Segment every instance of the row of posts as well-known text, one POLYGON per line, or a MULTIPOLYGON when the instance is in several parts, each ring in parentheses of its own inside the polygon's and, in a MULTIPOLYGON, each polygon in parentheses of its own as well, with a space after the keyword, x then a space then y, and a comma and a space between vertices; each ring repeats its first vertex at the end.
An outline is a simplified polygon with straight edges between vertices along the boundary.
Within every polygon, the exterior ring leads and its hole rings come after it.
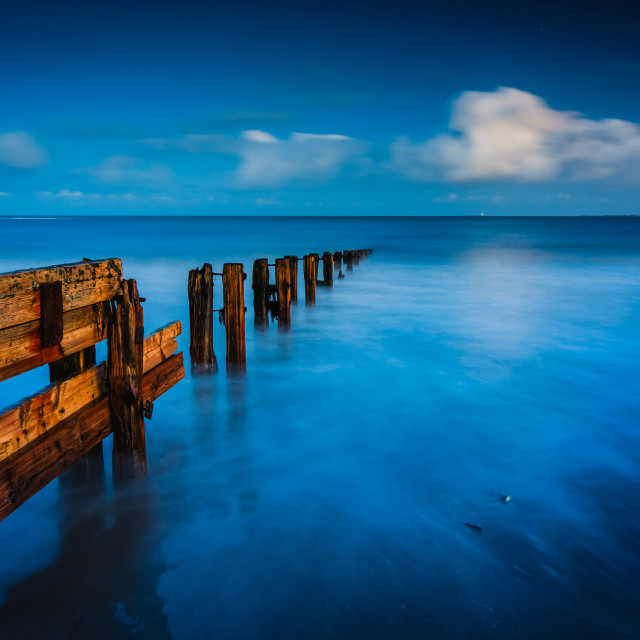
MULTIPOLYGON (((218 311, 220 320, 225 325, 226 341, 226 363, 229 368, 242 368, 246 365, 244 282, 247 276, 241 263, 225 263, 221 274, 213 272, 212 264, 205 263, 201 269, 190 270, 188 283, 190 328, 190 353, 193 373, 216 373, 217 363, 213 348, 213 334, 214 312, 218 311), (217 310, 213 308, 213 275, 221 275, 223 286, 223 307, 217 310)), ((297 303, 298 257, 291 255, 276 259, 270 266, 267 258, 256 259, 253 264, 252 281, 254 313, 254 325, 259 326, 269 325, 269 317, 277 318, 279 329, 288 329, 291 322, 291 303, 297 303), (270 284, 269 266, 275 267, 275 284, 270 284)), ((371 249, 324 252, 321 259, 317 252, 302 257, 304 280, 305 304, 314 306, 316 286, 333 287, 334 271, 343 278, 342 267, 349 271, 365 257, 371 253, 371 249), (319 260, 323 261, 322 280, 318 280, 319 260)))

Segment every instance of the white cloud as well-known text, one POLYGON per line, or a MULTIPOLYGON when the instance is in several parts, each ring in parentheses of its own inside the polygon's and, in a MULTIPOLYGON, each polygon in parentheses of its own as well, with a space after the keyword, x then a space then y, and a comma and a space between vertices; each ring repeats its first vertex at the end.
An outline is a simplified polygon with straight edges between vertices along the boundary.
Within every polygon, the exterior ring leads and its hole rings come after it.
POLYGON ((238 185, 242 187, 275 187, 294 180, 317 182, 324 182, 337 176, 342 169, 364 151, 365 145, 361 142, 345 136, 334 134, 323 135, 302 133, 294 133, 286 140, 280 140, 264 132, 254 131, 244 133, 245 144, 240 145, 237 151, 241 161, 236 176, 238 185))
POLYGON ((558 179, 585 180, 612 178, 627 179, 640 176, 640 127, 633 123, 615 119, 591 120, 576 112, 553 110, 540 97, 516 89, 502 87, 493 92, 465 92, 453 102, 449 131, 419 144, 402 137, 391 145, 391 161, 388 167, 412 180, 461 182, 487 180, 508 180, 540 182, 558 179))
POLYGON ((11 193, 2 191, 1 193, 0 191, 0 197, 11 197, 12 195, 11 193))
POLYGON ((193 134, 174 139, 151 139, 143 141, 161 150, 177 149, 190 153, 214 153, 238 156, 240 163, 235 174, 235 186, 242 188, 272 188, 294 181, 321 183, 336 177, 345 166, 361 158, 368 145, 362 142, 346 136, 335 134, 292 133, 288 139, 279 139, 268 132, 257 130, 242 131, 239 137, 193 134))
POLYGON ((42 167, 48 163, 49 159, 46 149, 35 140, 31 134, 23 131, 17 131, 0 134, 0 163, 13 168, 24 169, 29 169, 42 167))
POLYGON ((86 194, 82 191, 63 189, 57 192, 45 191, 40 191, 36 192, 36 197, 43 199, 80 199, 89 197, 94 198, 99 198, 99 194, 86 194))
POLYGON ((252 142, 265 143, 277 143, 278 141, 276 137, 269 133, 259 130, 248 130, 241 133, 243 138, 252 142))
POLYGON ((68 189, 63 189, 56 194, 56 197, 65 198, 75 198, 82 197, 86 194, 80 191, 72 191, 68 189))
POLYGON ((79 173, 86 173, 90 175, 99 183, 117 185, 131 185, 146 188, 162 188, 173 182, 174 176, 173 172, 170 168, 160 164, 148 164, 137 158, 128 156, 113 156, 107 158, 99 165, 78 170, 79 173))

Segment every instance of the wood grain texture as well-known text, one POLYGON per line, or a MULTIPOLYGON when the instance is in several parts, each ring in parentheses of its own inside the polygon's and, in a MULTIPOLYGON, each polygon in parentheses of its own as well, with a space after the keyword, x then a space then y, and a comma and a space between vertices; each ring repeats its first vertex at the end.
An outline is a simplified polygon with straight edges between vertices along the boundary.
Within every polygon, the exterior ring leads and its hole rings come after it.
POLYGON ((268 312, 268 288, 269 280, 268 259, 262 258, 254 261, 252 275, 253 304, 254 308, 254 326, 269 325, 268 312))
POLYGON ((297 286, 298 264, 298 256, 289 255, 284 257, 289 261, 290 274, 289 272, 290 296, 290 303, 297 303, 297 286))
MULTIPOLYGON (((105 393, 18 451, 0 464, 0 520, 3 519, 111 433, 111 426, 108 394, 105 393)), ((184 378, 183 354, 179 353, 172 356, 145 374, 143 380, 143 390, 144 398, 154 401, 180 380, 184 378)))
MULTIPOLYGON (((99 442, 79 459, 75 461, 69 470, 65 482, 84 484, 88 481, 92 481, 104 478, 104 466, 103 443, 99 442)), ((67 356, 60 360, 49 364, 50 383, 57 383, 96 364, 96 347, 92 346, 67 356)))
POLYGON ((131 279, 121 282, 118 303, 110 302, 108 329, 108 350, 107 369, 114 448, 114 476, 121 478, 143 476, 147 470, 146 448, 143 411, 142 386, 143 364, 143 343, 138 343, 136 339, 138 328, 142 326, 142 309, 135 280, 131 279))
POLYGON ((154 401, 174 386, 185 377, 183 352, 179 352, 155 367, 143 376, 143 397, 145 401, 148 400, 154 401))
POLYGON ((46 282, 62 282, 63 311, 66 312, 110 299, 116 294, 122 275, 122 264, 120 259, 113 259, 83 262, 0 274, 0 330, 40 319, 41 311, 39 284, 46 282))
POLYGON ((303 271, 305 286, 305 304, 310 305, 315 305, 316 284, 317 280, 318 260, 318 254, 310 254, 303 257, 303 271))
MULTIPOLYGON (((8 457, 92 401, 108 394, 106 362, 96 365, 58 381, 32 396, 23 400, 0 413, 0 461, 8 457)), ((167 325, 145 339, 143 347, 143 372, 147 372, 169 359, 179 346, 175 339, 181 332, 181 322, 177 322, 167 325)), ((149 395, 143 393, 143 398, 147 399, 149 395)))
POLYGON ((224 319, 226 338, 226 363, 234 365, 244 365, 246 361, 245 326, 244 283, 245 276, 242 263, 226 263, 223 267, 223 278, 224 319))
POLYGON ((287 258, 275 259, 275 272, 277 292, 278 310, 278 329, 289 328, 291 321, 290 308, 291 304, 290 291, 290 260, 287 258))
POLYGON ((143 371, 145 373, 167 359, 176 352, 178 345, 176 339, 182 332, 182 326, 180 320, 166 325, 155 332, 144 340, 143 351, 143 371))
POLYGON ((215 373, 217 369, 217 362, 213 347, 213 284, 212 265, 206 262, 201 269, 194 269, 189 272, 188 289, 190 328, 190 352, 192 372, 197 373, 215 373))
POLYGON ((0 382, 19 374, 60 359, 65 356, 91 346, 107 338, 107 301, 75 309, 64 314, 64 332, 61 344, 42 349, 40 331, 40 319, 7 328, 0 331, 0 382))

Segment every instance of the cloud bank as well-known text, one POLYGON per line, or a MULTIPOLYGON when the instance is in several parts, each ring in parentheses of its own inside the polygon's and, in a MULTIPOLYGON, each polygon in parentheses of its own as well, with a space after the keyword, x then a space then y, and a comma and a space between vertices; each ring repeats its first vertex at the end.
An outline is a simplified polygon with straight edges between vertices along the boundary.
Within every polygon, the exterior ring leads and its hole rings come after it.
POLYGON ((637 179, 640 175, 640 127, 634 123, 615 119, 591 120, 576 112, 553 110, 542 98, 520 90, 502 87, 493 92, 464 92, 454 101, 448 132, 421 143, 415 143, 406 138, 400 138, 390 146, 391 159, 387 167, 411 180, 427 182, 517 181, 526 182, 547 182, 561 179, 577 181, 604 179, 637 179))
POLYGON ((41 167, 47 164, 49 160, 48 154, 45 148, 36 141, 31 134, 23 131, 17 131, 0 134, 0 163, 12 168, 23 169, 32 169, 41 167))

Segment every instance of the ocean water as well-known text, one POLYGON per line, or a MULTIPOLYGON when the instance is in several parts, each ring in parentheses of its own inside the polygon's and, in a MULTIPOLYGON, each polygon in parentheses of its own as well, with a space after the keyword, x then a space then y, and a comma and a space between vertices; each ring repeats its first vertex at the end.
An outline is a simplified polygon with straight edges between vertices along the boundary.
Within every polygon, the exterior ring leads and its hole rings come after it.
MULTIPOLYGON (((67 476, 53 482, 0 524, 0 638, 306 639, 313 638, 640 638, 640 370, 640 218, 518 219, 520 218, 177 218, 0 220, 0 271, 114 256, 123 258, 126 276, 138 279, 148 331, 180 318, 188 377, 156 402, 152 421, 147 422, 149 477, 113 487, 110 471, 111 438, 105 441, 105 482, 81 487, 67 476), (192 378, 189 373, 187 279, 189 269, 210 261, 218 272, 224 262, 243 262, 249 275, 254 258, 371 247, 375 252, 330 289, 318 289, 316 307, 305 307, 301 285, 290 332, 253 330, 250 278, 246 281, 247 374, 225 374, 223 326, 215 327, 214 342, 220 370, 216 376, 192 378)), ((34 391, 48 382, 46 367, 0 384, 1 407, 34 391)), ((215 306, 221 306, 221 281, 214 282, 215 306)))

